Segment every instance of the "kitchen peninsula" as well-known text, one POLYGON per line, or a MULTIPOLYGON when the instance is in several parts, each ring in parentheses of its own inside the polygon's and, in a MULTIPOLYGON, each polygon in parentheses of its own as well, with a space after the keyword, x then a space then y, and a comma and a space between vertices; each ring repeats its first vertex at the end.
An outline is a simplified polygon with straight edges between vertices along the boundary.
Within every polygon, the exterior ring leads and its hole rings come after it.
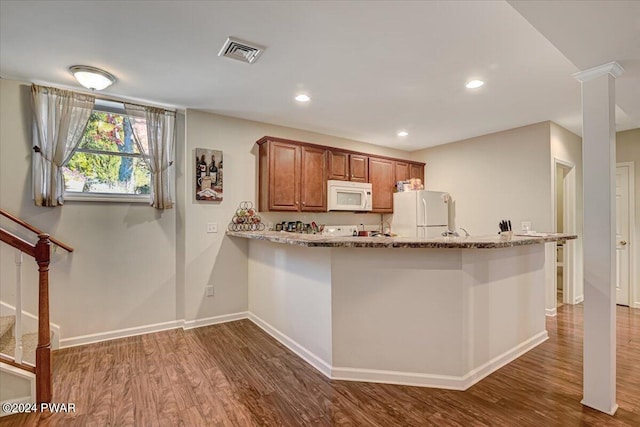
POLYGON ((547 339, 545 327, 545 243, 576 239, 574 235, 552 234, 542 237, 516 236, 506 240, 497 236, 446 237, 431 239, 414 239, 391 237, 335 237, 266 231, 262 232, 226 232, 229 237, 249 239, 249 309, 251 319, 273 336, 330 378, 435 387, 463 390, 547 339))

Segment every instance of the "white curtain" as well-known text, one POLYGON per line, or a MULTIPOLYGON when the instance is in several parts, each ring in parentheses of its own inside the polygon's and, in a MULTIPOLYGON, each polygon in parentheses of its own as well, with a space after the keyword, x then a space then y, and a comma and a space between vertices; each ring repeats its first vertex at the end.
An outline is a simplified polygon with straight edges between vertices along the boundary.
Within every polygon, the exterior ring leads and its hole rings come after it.
POLYGON ((67 164, 78 146, 86 129, 95 101, 95 97, 70 91, 35 85, 31 87, 34 116, 33 147, 34 152, 32 157, 34 198, 36 206, 57 206, 63 204, 64 182, 61 168, 67 164))
POLYGON ((175 129, 175 113, 154 107, 146 107, 125 103, 125 110, 131 122, 134 136, 140 151, 147 156, 147 162, 151 171, 151 206, 160 209, 169 209, 173 207, 174 191, 173 176, 175 129))

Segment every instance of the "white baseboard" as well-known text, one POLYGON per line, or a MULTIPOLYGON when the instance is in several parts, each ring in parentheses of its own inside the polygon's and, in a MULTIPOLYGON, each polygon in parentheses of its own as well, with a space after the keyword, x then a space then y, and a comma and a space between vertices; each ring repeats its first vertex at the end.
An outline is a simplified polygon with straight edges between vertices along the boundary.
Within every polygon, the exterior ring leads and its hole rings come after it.
POLYGON ((553 317, 557 315, 557 307, 552 308, 554 309, 550 309, 546 308, 545 311, 545 315, 549 317, 553 317))
POLYGON ((248 312, 240 312, 230 314, 217 316, 206 318, 187 321, 183 320, 178 320, 148 325, 117 330, 62 339, 60 341, 60 348, 66 348, 134 336, 141 335, 173 329, 182 328, 186 330, 201 327, 222 323, 244 319, 248 318, 248 312))
POLYGON ((579 295, 581 296, 575 297, 574 304, 579 304, 583 302, 584 300, 584 295, 579 295))
POLYGON ((399 385, 427 387, 444 389, 459 390, 463 390, 467 388, 463 377, 453 376, 434 375, 419 373, 379 370, 337 367, 331 370, 331 378, 335 380, 381 383, 399 385))
POLYGON ((172 321, 148 325, 117 330, 74 337, 61 339, 60 342, 60 348, 67 348, 94 343, 116 339, 140 335, 172 329, 178 328, 182 326, 185 321, 179 320, 175 321, 172 321))
POLYGON ((187 330, 190 329, 213 325, 223 323, 245 319, 249 318, 249 313, 245 311, 246 312, 241 312, 224 315, 217 316, 201 319, 192 320, 183 322, 183 329, 187 330))
POLYGON ((316 369, 329 378, 332 378, 332 369, 331 365, 277 329, 272 326, 268 323, 254 314, 249 312, 249 319, 255 324, 301 358, 311 365, 316 369))
POLYGON ((497 370, 513 361, 549 339, 548 332, 544 330, 513 348, 494 358, 488 362, 472 371, 464 376, 467 385, 465 389, 473 385, 497 370))
POLYGON ((548 334, 546 330, 536 335, 510 350, 498 356, 463 376, 448 376, 418 373, 336 367, 332 369, 331 379, 341 380, 371 382, 448 389, 459 390, 465 390, 492 373, 521 356, 548 339, 548 334))

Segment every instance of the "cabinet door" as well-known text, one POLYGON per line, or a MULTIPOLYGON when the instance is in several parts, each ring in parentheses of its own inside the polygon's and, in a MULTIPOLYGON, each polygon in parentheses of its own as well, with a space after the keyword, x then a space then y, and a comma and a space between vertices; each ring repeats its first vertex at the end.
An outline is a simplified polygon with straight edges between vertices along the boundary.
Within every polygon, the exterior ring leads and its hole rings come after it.
POLYGON ((301 169, 301 202, 300 211, 326 211, 327 207, 326 202, 327 183, 326 174, 326 167, 327 150, 302 146, 301 149, 302 162, 301 169))
POLYGON ((290 211, 299 211, 300 180, 300 147, 298 146, 281 142, 269 142, 269 210, 290 211))
POLYGON ((407 162, 396 161, 396 181, 405 181, 409 179, 410 177, 409 163, 407 162))
POLYGON ((368 157, 361 155, 351 154, 349 163, 350 167, 350 181, 363 182, 369 182, 368 157))
POLYGON ((410 164, 409 177, 410 178, 414 178, 421 179, 423 184, 425 183, 424 170, 424 165, 418 164, 410 164))
POLYGON ((329 151, 329 175, 328 179, 333 180, 350 180, 349 171, 349 156, 347 153, 335 151, 329 151))
POLYGON ((373 196, 372 199, 372 208, 374 212, 393 212, 393 196, 396 173, 395 172, 395 161, 386 159, 369 157, 369 173, 373 196))

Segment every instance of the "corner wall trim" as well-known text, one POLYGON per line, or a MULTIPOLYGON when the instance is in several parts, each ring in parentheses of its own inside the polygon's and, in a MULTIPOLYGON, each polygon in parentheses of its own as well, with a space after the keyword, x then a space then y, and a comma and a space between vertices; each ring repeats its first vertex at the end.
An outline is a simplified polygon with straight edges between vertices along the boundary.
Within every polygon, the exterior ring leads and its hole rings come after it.
POLYGON ((252 313, 249 313, 249 320, 251 321, 267 333, 294 353, 311 365, 327 377, 331 379, 332 366, 310 351, 272 326, 262 319, 252 313))
POLYGON ((574 304, 579 304, 583 302, 584 300, 584 295, 580 295, 575 298, 575 300, 574 304))
POLYGON ((557 316, 557 307, 555 307, 551 309, 546 308, 545 311, 545 315, 548 317, 553 317, 557 316))

